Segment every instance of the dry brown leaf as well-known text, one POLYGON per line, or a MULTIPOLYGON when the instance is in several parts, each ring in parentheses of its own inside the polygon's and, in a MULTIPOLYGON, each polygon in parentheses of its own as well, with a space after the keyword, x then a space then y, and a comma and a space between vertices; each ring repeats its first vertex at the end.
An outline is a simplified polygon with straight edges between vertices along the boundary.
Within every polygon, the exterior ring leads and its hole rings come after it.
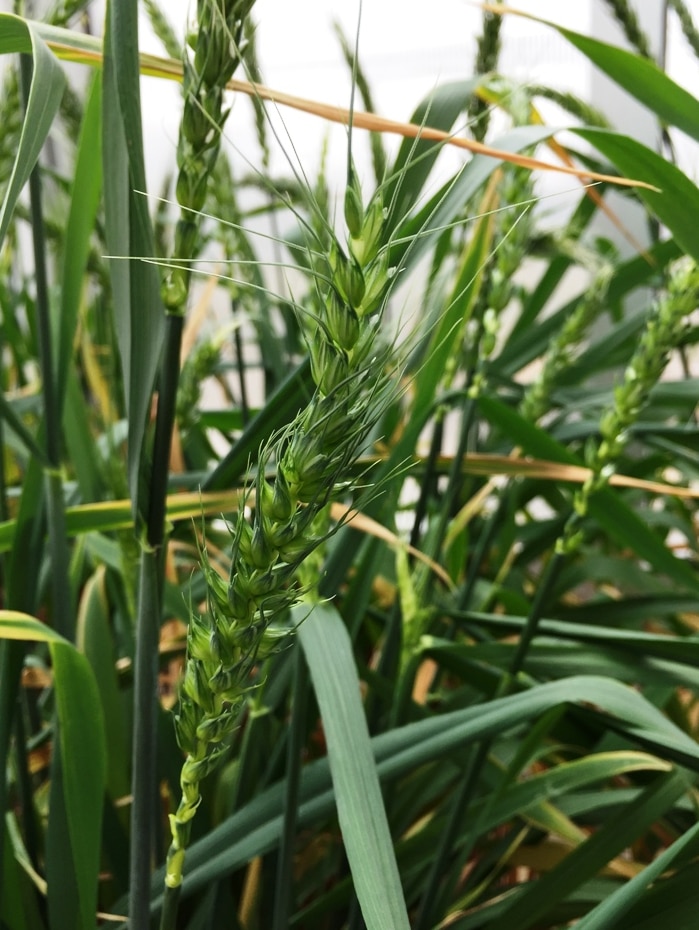
MULTIPOLYGON (((658 191, 653 185, 639 180, 622 178, 545 162, 534 158, 500 150, 487 145, 430 127, 387 119, 372 113, 354 110, 351 115, 351 122, 354 127, 385 134, 395 134, 403 137, 440 142, 466 150, 474 154, 481 154, 533 170, 551 171, 581 178, 587 181, 602 181, 621 186, 642 188, 658 191)), ((255 83, 234 79, 228 82, 228 89, 262 100, 295 109, 326 120, 344 125, 350 125, 350 110, 344 108, 296 96, 255 83)), ((182 66, 180 62, 158 56, 140 54, 141 73, 147 75, 182 81, 182 66)), ((65 43, 49 40, 48 44, 57 57, 94 66, 102 65, 102 57, 100 53, 82 49, 78 50, 65 43)))
MULTIPOLYGON (((520 476, 579 483, 584 483, 591 474, 591 470, 585 467, 537 459, 479 453, 471 453, 464 457, 464 470, 476 474, 491 476, 495 474, 506 476, 520 476)), ((626 476, 622 474, 613 474, 609 482, 615 486, 635 488, 653 493, 684 498, 695 499, 699 498, 699 489, 683 487, 626 476)), ((451 465, 452 457, 442 456, 438 461, 443 465, 451 465)))

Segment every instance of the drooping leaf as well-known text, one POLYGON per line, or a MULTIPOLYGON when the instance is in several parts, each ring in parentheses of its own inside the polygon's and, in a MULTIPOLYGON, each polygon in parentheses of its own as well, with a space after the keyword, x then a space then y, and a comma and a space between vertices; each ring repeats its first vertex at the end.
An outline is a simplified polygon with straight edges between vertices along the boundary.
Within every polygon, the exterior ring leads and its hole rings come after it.
MULTIPOLYGON (((385 206, 389 208, 389 228, 404 218, 413 208, 419 199, 425 183, 443 147, 439 142, 407 138, 402 142, 395 160, 390 169, 388 182, 383 195, 385 206)), ((464 81, 458 81, 439 85, 426 99, 422 101, 412 115, 410 122, 417 125, 426 125, 447 131, 451 130, 458 116, 467 109, 473 93, 480 82, 480 76, 464 81)))
POLYGON ((676 858, 696 852, 699 839, 699 823, 697 823, 661 853, 643 870, 579 921, 576 925, 580 930, 611 930, 618 927, 618 921, 635 905, 642 905, 644 890, 675 863, 676 858))
MULTIPOLYGON (((523 692, 482 705, 439 715, 373 737, 371 743, 380 780, 398 778, 454 751, 508 731, 514 726, 523 725, 562 703, 588 703, 592 695, 596 706, 612 716, 633 740, 637 736, 654 743, 660 758, 677 758, 699 772, 699 749, 692 738, 680 730, 638 693, 632 689, 605 678, 578 676, 544 684, 523 692)), ((279 840, 284 796, 283 786, 275 785, 190 847, 183 894, 189 894, 243 864, 253 857, 273 849, 279 840)), ((333 801, 330 774, 325 761, 305 767, 302 780, 298 823, 301 827, 329 814, 333 801)), ((153 879, 152 908, 156 909, 160 902, 163 874, 160 870, 153 879)))
POLYGON ((4 240, 16 202, 36 163, 61 101, 65 83, 65 78, 62 68, 30 22, 13 15, 0 13, 0 53, 20 52, 32 55, 33 74, 19 143, 12 170, 0 210, 0 247, 4 240))
POLYGON ((633 52, 579 33, 534 16, 528 17, 555 29, 611 79, 659 117, 661 121, 670 126, 675 126, 693 138, 699 141, 699 100, 669 77, 655 62, 633 52))
POLYGON ((105 571, 102 566, 87 582, 83 590, 79 606, 76 630, 76 642, 81 652, 85 654, 91 666, 99 692, 102 713, 109 738, 107 744, 107 789, 111 798, 115 800, 128 794, 129 788, 128 774, 129 770, 128 740, 123 715, 124 708, 119 689, 113 643, 109 623, 108 604, 105 587, 105 571))
POLYGON ((586 880, 590 879, 646 829, 667 812, 678 798, 688 790, 688 780, 682 771, 673 771, 659 776, 642 794, 634 806, 633 818, 624 809, 609 817, 602 827, 551 871, 539 877, 537 881, 525 885, 509 899, 508 903, 497 919, 501 921, 516 920, 521 930, 526 930, 547 914, 586 880))
POLYGON ((619 133, 595 129, 574 129, 575 133, 593 145, 614 164, 623 175, 630 174, 658 187, 658 191, 638 187, 638 195, 652 212, 672 233, 676 241, 686 253, 699 261, 699 249, 692 220, 695 210, 699 209, 699 189, 678 167, 633 138, 619 133))
POLYGON ((56 781, 53 796, 56 821, 49 825, 49 847, 52 860, 61 871, 74 890, 74 896, 69 903, 65 888, 56 883, 49 895, 55 895, 53 913, 60 915, 56 930, 70 930, 69 920, 75 930, 94 930, 97 905, 97 886, 99 873, 102 812, 106 772, 106 740, 97 685, 87 660, 66 640, 32 616, 16 611, 0 611, 0 638, 47 642, 51 651, 56 699, 58 733, 56 781))
MULTIPOLYGON (((462 216, 463 210, 502 162, 492 156, 476 155, 456 176, 449 181, 417 212, 402 220, 393 236, 395 243, 391 250, 391 263, 407 268, 412 267, 440 233, 462 216)), ((499 150, 516 153, 532 148, 549 138, 555 131, 555 127, 524 126, 513 129, 499 137, 494 144, 499 150)))

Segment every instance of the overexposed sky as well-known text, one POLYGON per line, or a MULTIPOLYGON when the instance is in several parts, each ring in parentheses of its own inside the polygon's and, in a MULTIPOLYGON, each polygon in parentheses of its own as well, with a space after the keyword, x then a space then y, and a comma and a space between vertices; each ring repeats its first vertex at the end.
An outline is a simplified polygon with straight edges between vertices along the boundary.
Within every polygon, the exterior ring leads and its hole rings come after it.
MULTIPOLYGON (((430 0, 429 15, 413 0, 364 0, 359 38, 360 59, 370 81, 377 111, 388 118, 407 120, 419 102, 439 83, 466 78, 471 74, 481 19, 481 9, 465 0, 430 0)), ((357 0, 258 0, 253 8, 264 80, 270 87, 346 108, 350 93, 350 79, 332 26, 337 21, 352 40, 356 34, 359 8, 357 0)), ((518 80, 548 83, 561 90, 570 89, 603 108, 608 105, 618 128, 644 134, 643 111, 622 95, 611 94, 609 86, 595 81, 589 63, 553 30, 530 20, 508 15, 503 26, 502 70, 518 80)), ((180 106, 178 89, 153 79, 143 79, 149 170, 155 182, 174 153, 180 106)), ((344 171, 345 134, 341 128, 330 128, 317 118, 282 109, 284 148, 289 153, 292 145, 300 162, 312 173, 316 170, 324 140, 328 137, 330 174, 340 179, 344 171)), ((623 37, 603 0, 578 0, 562 4, 559 0, 519 0, 513 5, 522 10, 609 42, 623 44, 623 37)), ((671 13, 668 41, 668 71, 689 89, 699 87, 699 67, 671 13)), ((236 99, 225 131, 243 158, 257 158, 249 104, 236 99)), ((657 39, 661 0, 637 0, 635 4, 653 41, 657 39)), ((164 6, 171 21, 183 35, 188 12, 195 8, 194 0, 169 0, 164 6)), ((142 29, 142 48, 158 53, 163 52, 144 21, 142 29)), ((694 176, 697 157, 691 145, 680 145, 687 172, 694 176)), ((688 6, 699 21, 699 0, 688 0, 688 6)), ((284 156, 280 149, 273 167, 284 171, 284 156)), ((647 120, 649 136, 645 141, 653 145, 654 123, 647 120)))
MULTIPOLYGON (((472 73, 482 14, 477 4, 466 0, 432 0, 427 6, 414 0, 364 0, 359 38, 360 61, 369 79, 378 113, 394 120, 408 120, 418 104, 440 83, 468 78, 472 73)), ((351 40, 356 35, 359 12, 359 0, 257 0, 253 8, 264 82, 274 89, 347 108, 350 97, 350 78, 333 27, 338 22, 351 40)), ((606 111, 615 126, 655 146, 658 125, 643 107, 599 75, 555 30, 523 17, 507 16, 503 24, 500 69, 517 80, 548 84, 560 90, 571 90, 606 111)), ((281 107, 272 118, 281 138, 273 156, 272 172, 289 173, 287 158, 313 176, 317 172, 323 147, 327 146, 327 171, 331 185, 341 186, 346 168, 346 131, 314 117, 281 107)), ((142 79, 146 157, 150 190, 159 192, 165 175, 173 170, 181 106, 180 86, 153 78, 142 79)), ((518 9, 614 44, 625 44, 621 30, 610 14, 607 0, 512 0, 518 9)), ((238 172, 248 171, 260 161, 249 100, 231 95, 232 112, 225 131, 238 172)), ((674 13, 670 12, 667 45, 667 73, 695 94, 699 94, 699 62, 688 47, 674 13)), ((632 0, 652 43, 659 43, 662 0, 632 0)), ((160 0, 161 7, 181 37, 197 0, 160 0)), ((675 139, 681 166, 694 179, 699 181, 699 146, 676 132, 675 139)), ((360 130, 356 132, 354 150, 361 176, 370 176, 368 140, 360 130)), ((143 49, 162 55, 162 49, 143 16, 140 41, 143 49)), ((540 103, 545 118, 564 127, 569 121, 559 110, 540 103)), ((547 175, 539 180, 542 193, 564 188, 566 183, 547 175)), ((442 156, 445 170, 454 170, 465 156, 452 151, 442 156)), ((93 29, 99 32, 103 3, 97 0, 91 5, 93 29)), ((684 0, 698 23, 699 0, 684 0)), ((54 0, 33 0, 37 13, 54 0)), ((394 151, 400 140, 385 137, 385 144, 394 151)), ((0 9, 11 10, 13 0, 0 0, 0 9)))

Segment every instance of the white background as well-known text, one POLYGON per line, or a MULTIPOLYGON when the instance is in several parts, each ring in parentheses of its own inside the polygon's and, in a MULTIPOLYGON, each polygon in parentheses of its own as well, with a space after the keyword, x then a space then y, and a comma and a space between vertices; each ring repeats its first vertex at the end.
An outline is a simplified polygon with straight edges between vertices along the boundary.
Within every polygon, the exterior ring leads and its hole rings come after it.
MULTIPOLYGON (((359 38, 360 60, 369 78, 377 112, 391 119, 408 120, 415 107, 441 82, 468 78, 472 73, 482 14, 477 4, 468 0, 430 0, 429 4, 415 0, 364 0, 359 38)), ((357 31, 359 0, 257 0, 253 9, 264 81, 269 87, 346 108, 350 97, 350 78, 332 25, 337 22, 352 41, 357 31)), ((554 30, 540 23, 514 16, 504 18, 500 71, 518 80, 549 84, 559 90, 570 90, 605 110, 615 127, 653 146, 657 145, 657 122, 644 108, 602 76, 554 30)), ((341 188, 346 168, 346 133, 341 127, 332 127, 317 118, 280 107, 278 120, 283 119, 282 135, 289 133, 274 153, 272 172, 288 171, 287 156, 314 177, 325 141, 328 145, 327 171, 332 187, 341 188)), ((146 159, 150 191, 160 191, 163 180, 173 170, 182 96, 178 85, 153 78, 142 79, 146 159)), ((513 0, 514 7, 608 42, 624 45, 624 39, 604 0, 513 0)), ((231 97, 233 111, 225 129, 239 173, 260 162, 250 104, 243 96, 231 97)), ((669 74, 691 92, 699 96, 699 63, 687 46, 674 14, 670 11, 666 66, 669 74)), ((656 48, 660 43, 662 0, 631 0, 656 48)), ((196 0, 161 0, 160 5, 181 38, 189 17, 196 8, 196 0)), ((677 131, 673 135, 682 168, 695 180, 699 178, 699 148, 677 131)), ((541 195, 561 191, 561 211, 571 181, 549 175, 537 178, 537 189, 541 195)), ((368 141, 357 131, 354 150, 362 177, 369 177, 368 141)), ((144 15, 141 24, 141 45, 144 51, 164 54, 144 15)), ((96 0, 90 6, 91 29, 101 35, 104 0, 96 0)), ((543 102, 540 107, 547 120, 558 126, 570 124, 567 116, 543 102)), ((28 12, 48 9, 56 0, 25 0, 28 12)), ((445 160, 444 170, 457 168, 464 156, 452 150, 445 160)), ((684 0, 695 20, 699 21, 699 0, 684 0)), ((14 0, 0 0, 0 10, 12 10, 14 0)), ((399 140, 385 137, 386 145, 394 151, 399 140)))
MULTIPOLYGON (((440 82, 468 77, 472 71, 482 14, 477 5, 461 0, 431 0, 429 7, 414 0, 364 0, 359 38, 360 60, 369 77, 377 111, 383 116, 406 121, 417 104, 440 82)), ((352 41, 357 31, 358 2, 332 0, 258 0, 253 8, 264 81, 272 88, 346 107, 349 101, 350 81, 332 25, 337 21, 352 41)), ((514 78, 571 90, 605 110, 619 129, 632 132, 654 145, 655 124, 642 108, 595 73, 587 61, 552 29, 532 21, 509 15, 503 24, 501 70, 514 78)), ((519 9, 609 42, 624 44, 623 36, 603 0, 520 0, 514 4, 519 9)), ((143 89, 146 112, 147 151, 151 153, 149 168, 154 180, 174 153, 179 111, 178 91, 152 79, 145 79, 143 89)), ((329 127, 316 118, 284 109, 283 118, 299 158, 312 174, 329 127)), ((674 15, 670 13, 667 68, 672 76, 690 90, 699 87, 699 64, 687 47, 674 15)), ((226 133, 248 155, 255 153, 248 105, 236 100, 226 133)), ((659 42, 662 0, 638 0, 634 4, 652 41, 659 42)), ((331 165, 339 180, 344 173, 345 137, 342 130, 331 130, 331 165)), ((188 11, 194 8, 193 0, 171 0, 162 6, 182 35, 188 11)), ((680 143, 684 169, 693 177, 697 174, 697 153, 693 147, 680 143)), ((158 54, 162 51, 145 21, 142 30, 142 46, 158 54)), ((699 19, 699 0, 689 0, 688 8, 699 19)), ((553 111, 554 119, 561 120, 560 111, 553 111)))

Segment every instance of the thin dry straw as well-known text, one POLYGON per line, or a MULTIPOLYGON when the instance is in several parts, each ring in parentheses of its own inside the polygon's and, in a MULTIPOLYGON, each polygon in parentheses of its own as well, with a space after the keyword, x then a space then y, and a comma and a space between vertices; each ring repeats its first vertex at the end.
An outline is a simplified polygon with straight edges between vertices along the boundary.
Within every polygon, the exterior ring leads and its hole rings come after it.
MULTIPOLYGON (((658 188, 647 182, 549 163, 533 158, 501 150, 430 127, 386 119, 375 114, 355 110, 352 115, 352 122, 355 127, 377 132, 430 141, 437 141, 534 170, 552 171, 577 177, 589 181, 598 181, 626 187, 636 187, 658 192, 658 188)), ((351 116, 348 109, 307 99, 272 89, 258 83, 232 79, 226 85, 228 89, 314 115, 329 121, 347 125, 351 116)), ((50 38, 50 33, 46 35, 46 43, 59 58, 101 67, 102 55, 98 48, 80 47, 50 38)), ((176 61, 162 57, 142 54, 140 58, 142 74, 182 81, 182 68, 176 61)))

